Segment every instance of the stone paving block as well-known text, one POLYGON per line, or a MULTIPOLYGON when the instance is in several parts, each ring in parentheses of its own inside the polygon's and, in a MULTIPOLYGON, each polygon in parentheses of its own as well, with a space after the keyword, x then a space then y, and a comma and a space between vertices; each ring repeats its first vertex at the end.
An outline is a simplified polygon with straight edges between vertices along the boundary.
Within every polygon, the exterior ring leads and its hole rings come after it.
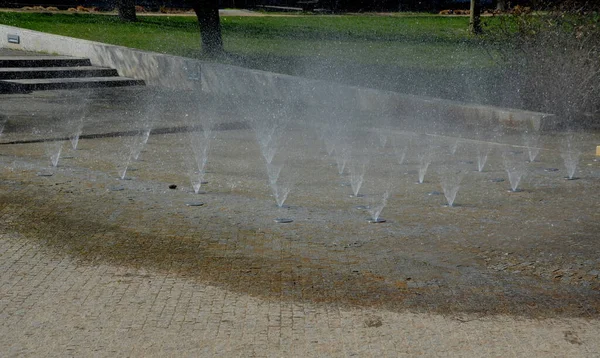
MULTIPOLYGON (((563 181, 558 174, 550 180, 543 168, 560 165, 555 156, 547 156, 551 162, 533 162, 528 192, 507 195, 505 185, 488 181, 504 174, 499 153, 491 157, 490 170, 465 178, 464 207, 444 208, 429 193, 439 187, 434 173, 430 182, 389 198, 397 201, 384 212, 392 225, 373 226, 365 222, 366 213, 358 212, 326 154, 309 139, 310 159, 296 157, 304 174, 317 169, 309 187, 299 182, 292 193, 294 223, 283 227, 272 222, 278 212, 265 185, 266 176, 254 133, 246 128, 216 132, 206 195, 191 196, 189 180, 179 156, 186 138, 176 131, 152 135, 130 181, 117 181, 117 158, 127 137, 82 138, 78 151, 63 148, 68 156, 47 178, 36 174, 48 168, 47 144, 27 142, 35 137, 24 124, 30 121, 19 109, 27 101, 49 112, 44 118, 61 118, 59 94, 46 93, 42 98, 0 100, 1 108, 19 119, 0 141, 0 233, 0 350, 11 356, 239 356, 243 357, 452 356, 595 356, 600 350, 596 278, 585 276, 598 265, 596 250, 597 166, 586 153, 580 181, 563 181), (576 201, 577 205, 540 212, 537 207, 576 201), (204 207, 186 207, 185 201, 199 198, 206 203, 204 207), (485 199, 471 192, 493 184, 485 199), (119 184, 123 191, 109 190, 119 184)), ((95 107, 96 120, 87 131, 91 135, 128 130, 123 118, 123 98, 114 98, 95 107)), ((384 175, 389 153, 373 166, 373 176, 384 175)), ((186 123, 174 114, 163 128, 180 128, 186 123)), ((238 121, 231 112, 219 113, 219 124, 238 121)), ((136 93, 119 91, 129 102, 136 93)))

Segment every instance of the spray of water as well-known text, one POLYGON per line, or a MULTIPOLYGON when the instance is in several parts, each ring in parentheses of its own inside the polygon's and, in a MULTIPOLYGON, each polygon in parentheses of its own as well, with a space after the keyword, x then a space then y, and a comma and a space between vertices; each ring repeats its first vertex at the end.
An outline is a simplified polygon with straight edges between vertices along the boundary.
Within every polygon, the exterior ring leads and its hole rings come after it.
POLYGON ((334 151, 334 154, 339 175, 343 175, 345 169, 348 162, 350 161, 351 157, 351 153, 350 149, 341 143, 339 143, 334 151))
POLYGON ((52 167, 57 167, 59 163, 63 147, 64 141, 53 137, 60 137, 61 133, 56 131, 51 128, 44 132, 36 128, 34 128, 32 132, 33 135, 43 140, 46 156, 50 159, 50 163, 52 167))
POLYGON ((540 133, 532 130, 528 130, 523 133, 523 140, 526 147, 527 147, 529 160, 530 162, 534 162, 540 151, 539 145, 540 133))
POLYGON ((283 167, 283 164, 277 165, 266 162, 266 166, 269 183, 270 186, 272 187, 276 186, 276 184, 279 178, 281 171, 283 167))
MULTIPOLYGON (((192 162, 193 164, 190 170, 190 178, 191 184, 195 193, 198 194, 205 181, 204 180, 206 172, 205 170, 208 160, 212 135, 212 130, 210 125, 204 126, 202 131, 194 131, 188 132, 189 151, 192 156, 192 162)), ((144 134, 143 132, 140 140, 143 140, 144 134)))
POLYGON ((323 142, 325 146, 326 151, 329 156, 332 156, 337 148, 340 146, 346 147, 346 127, 345 125, 334 112, 332 116, 328 118, 328 120, 323 122, 318 126, 320 131, 318 134, 320 138, 323 142))
POLYGON ((478 170, 479 172, 483 172, 485 166, 489 155, 491 151, 492 147, 489 143, 485 142, 478 142, 476 146, 477 158, 477 164, 478 170))
POLYGON ((272 186, 273 192, 274 197, 275 195, 276 202, 278 207, 281 208, 283 207, 286 200, 292 188, 288 185, 278 185, 276 184, 272 186))
POLYGON ((397 135, 392 137, 392 144, 395 156, 397 161, 399 165, 402 165, 405 161, 408 150, 411 141, 404 136, 397 135))
POLYGON ((525 159, 517 152, 513 151, 511 152, 507 147, 503 152, 503 161, 504 167, 508 175, 509 180, 511 187, 511 192, 518 192, 520 182, 526 172, 525 159))
POLYGON ((332 137, 328 136, 324 136, 323 139, 325 146, 326 151, 329 156, 331 156, 334 154, 335 150, 336 142, 332 137))
POLYGON ((142 139, 142 132, 138 130, 134 135, 124 137, 124 148, 121 162, 118 171, 120 179, 126 179, 127 170, 128 170, 132 162, 138 158, 143 146, 142 139))
POLYGON ((142 135, 142 142, 144 145, 148 142, 152 129, 150 126, 146 126, 148 127, 144 128, 142 135))
POLYGON ((418 183, 420 184, 424 183, 424 179, 429 166, 431 164, 432 158, 431 148, 428 147, 422 152, 418 154, 418 183))
POLYGON ((50 158, 51 158, 51 162, 53 167, 57 167, 59 162, 60 157, 62 150, 63 141, 55 141, 55 149, 50 158))
POLYGON ((458 164, 449 163, 440 167, 440 174, 441 186, 449 207, 453 206, 462 181, 465 174, 465 170, 461 169, 458 164))
POLYGON ((1 137, 4 131, 5 126, 8 120, 8 118, 2 115, 0 115, 0 135, 1 137))
POLYGON ((289 120, 289 114, 287 110, 284 106, 278 106, 274 107, 268 104, 264 104, 264 107, 258 108, 256 113, 248 114, 247 120, 251 125, 254 130, 261 152, 266 163, 271 164, 279 148, 282 144, 282 138, 286 132, 287 125, 289 120))
POLYGON ((132 157, 132 149, 134 146, 135 137, 130 137, 125 139, 125 151, 124 149, 125 154, 123 155, 124 159, 120 162, 120 166, 118 168, 118 175, 120 179, 124 180, 126 177, 127 171, 131 163, 132 157))
POLYGON ((386 190, 382 196, 381 201, 377 202, 379 203, 374 202, 370 205, 368 206, 368 210, 371 216, 371 222, 378 222, 382 221, 380 217, 380 214, 387 204, 387 201, 389 197, 389 190, 386 190))
POLYGON ((69 138, 73 150, 76 150, 78 145, 80 136, 82 133, 83 124, 80 127, 75 130, 75 131, 69 138))
POLYGON ((131 159, 135 161, 139 160, 139 158, 141 154, 145 144, 144 137, 144 132, 141 130, 139 130, 134 137, 131 146, 131 159))
POLYGON ((417 139, 423 144, 417 154, 418 164, 418 183, 420 184, 424 183, 424 179, 428 169, 433 159, 435 150, 434 143, 434 138, 430 136, 424 135, 417 139))
POLYGON ((196 172, 191 174, 190 175, 190 182, 192 187, 195 194, 199 193, 201 188, 204 181, 204 172, 196 172))
POLYGON ((581 152, 577 146, 576 141, 572 133, 567 133, 561 142, 561 156, 563 160, 567 173, 567 179, 575 179, 574 175, 577 169, 581 152))
POLYGON ((130 163, 131 162, 127 161, 123 163, 123 164, 118 170, 118 175, 120 179, 124 180, 126 177, 127 171, 130 163))
POLYGON ((449 149, 449 150, 452 155, 456 154, 457 151, 461 142, 459 138, 453 138, 450 140, 449 149))
POLYGON ((358 197, 361 196, 359 192, 363 182, 368 162, 366 158, 359 158, 353 157, 350 163, 349 169, 350 173, 350 181, 354 197, 358 197))
MULTIPOLYGON (((145 113, 142 117, 142 146, 146 145, 150 137, 152 131, 156 124, 160 119, 162 113, 167 106, 168 99, 163 93, 157 92, 153 92, 152 95, 148 96, 149 103, 147 104, 145 113)), ((198 118, 201 112, 201 108, 198 108, 198 118)))
POLYGON ((90 110, 90 106, 92 102, 92 90, 83 90, 75 95, 74 97, 70 97, 66 106, 67 108, 67 112, 66 116, 68 117, 66 121, 68 127, 64 129, 68 135, 73 150, 76 150, 79 143, 79 139, 83 131, 83 129, 89 115, 90 110))

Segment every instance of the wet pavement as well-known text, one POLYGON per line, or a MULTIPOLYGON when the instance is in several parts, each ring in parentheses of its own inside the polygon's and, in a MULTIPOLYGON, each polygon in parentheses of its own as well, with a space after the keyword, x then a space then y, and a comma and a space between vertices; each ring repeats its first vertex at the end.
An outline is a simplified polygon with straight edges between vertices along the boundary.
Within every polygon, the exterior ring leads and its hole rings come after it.
MULTIPOLYGON (((0 106, 4 130, 0 138, 0 345, 9 356, 119 355, 132 356, 196 355, 239 356, 594 356, 598 354, 600 295, 600 164, 593 155, 600 138, 599 133, 575 133, 571 141, 581 150, 575 181, 564 180, 564 135, 548 134, 539 138, 540 154, 530 164, 521 134, 507 133, 492 140, 512 147, 469 140, 475 136, 462 132, 464 138, 414 135, 415 125, 387 118, 372 124, 357 114, 289 107, 282 114, 268 104, 250 103, 186 92, 157 92, 148 87, 81 92, 55 91, 0 96, 0 106), (286 116, 285 130, 271 132, 278 143, 271 170, 278 171, 278 189, 290 189, 285 207, 278 209, 258 140, 281 122, 258 126, 255 122, 286 116), (209 138, 210 148, 200 195, 192 192, 197 162, 189 132, 201 141, 209 138), (517 192, 511 192, 504 161, 519 158, 524 176, 517 192), (329 146, 349 142, 352 158, 341 176, 329 146), (443 185, 459 171, 461 180, 454 207, 444 207, 443 185), (362 197, 350 197, 358 163, 365 163, 362 197), (382 204, 385 191, 390 195, 380 214, 387 222, 370 225, 368 209, 382 204), (432 159, 422 184, 416 184, 420 159, 428 149, 432 159), (354 123, 336 131, 322 122, 329 117, 354 123), (477 152, 490 150, 483 172, 477 172, 477 152), (70 137, 81 130, 76 151, 70 137), (153 129, 144 147, 139 144, 148 129, 153 129), (275 218, 293 218, 291 223, 277 224, 275 218), (403 164, 398 163, 405 144, 407 148, 403 164), (128 180, 118 180, 126 166, 128 180), (60 152, 57 167, 50 165, 60 152)), ((423 132, 449 133, 423 126, 423 132)))

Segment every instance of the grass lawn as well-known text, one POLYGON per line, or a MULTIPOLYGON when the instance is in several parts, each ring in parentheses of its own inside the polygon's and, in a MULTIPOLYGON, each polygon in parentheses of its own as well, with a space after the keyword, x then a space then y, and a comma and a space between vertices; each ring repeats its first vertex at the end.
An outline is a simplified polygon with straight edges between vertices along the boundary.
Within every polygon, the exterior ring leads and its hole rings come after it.
MULTIPOLYGON (((494 64, 478 42, 467 33, 468 18, 410 14, 405 16, 387 16, 365 15, 322 16, 316 15, 276 17, 221 17, 224 44, 227 51, 237 56, 227 61, 243 66, 303 76, 336 80, 347 83, 415 93, 451 97, 457 89, 434 89, 439 74, 451 81, 470 69, 486 72, 493 68, 494 64)), ((46 32, 164 53, 201 58, 199 30, 195 16, 139 16, 138 23, 123 23, 111 15, 0 12, 0 23, 46 32)))
MULTIPOLYGON (((421 68, 434 67, 453 67, 467 65, 490 66, 488 59, 470 37, 467 31, 468 21, 467 17, 446 17, 426 15, 398 16, 348 16, 249 17, 221 17, 225 50, 236 54, 254 56, 281 56, 326 58, 352 62, 398 65, 421 68)), ((194 16, 140 16, 138 23, 122 23, 113 15, 29 13, 0 12, 0 23, 41 31, 176 55, 200 57, 200 42, 198 26, 194 16)))

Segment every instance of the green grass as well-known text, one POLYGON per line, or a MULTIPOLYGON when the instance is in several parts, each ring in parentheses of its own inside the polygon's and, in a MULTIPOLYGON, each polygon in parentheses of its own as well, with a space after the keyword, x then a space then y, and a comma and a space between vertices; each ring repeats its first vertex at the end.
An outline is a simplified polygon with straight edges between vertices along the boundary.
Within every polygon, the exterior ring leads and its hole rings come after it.
MULTIPOLYGON (((493 72, 495 65, 479 42, 468 33, 468 18, 410 14, 401 16, 357 15, 326 15, 247 17, 222 16, 221 20, 225 50, 232 55, 219 61, 264 70, 417 94, 463 99, 463 94, 473 92, 471 82, 465 80, 464 72, 480 71, 473 78, 482 78, 493 72)), ((115 15, 75 14, 52 14, 0 12, 0 23, 46 32, 158 52, 204 59, 201 54, 199 29, 195 16, 140 16, 137 23, 121 23, 115 15)))
MULTIPOLYGON (((413 16, 326 16, 270 17, 221 17, 224 43, 226 50, 232 53, 251 57, 272 56, 324 58, 335 61, 347 61, 369 64, 400 65, 405 68, 452 67, 467 65, 488 66, 489 62, 467 33, 467 19, 463 17, 443 17, 427 15, 413 16)), ((195 17, 140 16, 138 23, 122 23, 115 16, 83 14, 48 14, 0 12, 0 23, 35 30, 164 53, 187 56, 200 57, 200 39, 198 27, 195 17)))
POLYGON ((140 23, 121 23, 116 16, 104 15, 74 14, 52 14, 0 12, 0 23, 39 31, 85 39, 146 50, 179 55, 184 55, 190 49, 198 50, 200 38, 198 27, 192 18, 175 17, 163 18, 141 18, 140 23))
POLYGON ((323 57, 333 60, 382 65, 400 65, 405 68, 432 68, 461 66, 467 60, 471 66, 474 60, 482 66, 488 65, 487 58, 481 54, 467 32, 467 20, 463 18, 447 18, 427 16, 394 17, 368 16, 307 16, 292 18, 223 18, 224 41, 227 49, 233 52, 253 56, 261 54, 312 57, 323 57))

